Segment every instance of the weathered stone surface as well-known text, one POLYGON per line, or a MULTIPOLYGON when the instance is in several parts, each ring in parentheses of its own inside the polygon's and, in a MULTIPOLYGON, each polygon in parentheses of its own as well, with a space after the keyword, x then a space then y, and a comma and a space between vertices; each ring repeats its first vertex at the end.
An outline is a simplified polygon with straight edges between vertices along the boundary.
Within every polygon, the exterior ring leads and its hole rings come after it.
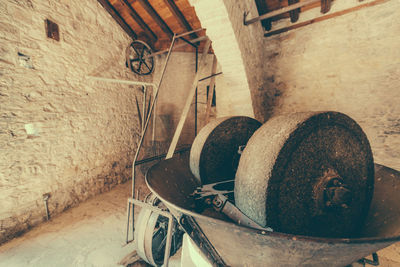
MULTIPOLYGON (((112 18, 96 0, 84 1, 44 1, 40 0, 28 1, 16 1, 8 0, 1 3, 0 8, 0 187, 0 243, 30 228, 45 218, 43 194, 50 193, 49 209, 52 216, 98 193, 103 192, 129 179, 131 174, 131 163, 138 139, 139 129, 134 99, 135 95, 141 96, 138 90, 125 85, 92 81, 84 77, 97 69, 100 76, 109 77, 123 77, 134 80, 144 80, 126 69, 124 65, 124 49, 131 41, 112 18), (44 23, 46 17, 59 24, 60 34, 60 42, 46 37, 44 23), (34 69, 22 67, 18 61, 18 52, 30 57, 34 69)), ((151 75, 146 81, 152 81, 151 75)))
MULTIPOLYGON (((400 32, 400 18, 396 12, 400 7, 400 1, 389 1, 379 5, 367 8, 279 35, 265 39, 264 45, 266 61, 263 70, 267 76, 274 77, 269 83, 269 87, 278 89, 281 94, 278 102, 274 109, 275 114, 303 111, 333 110, 345 113, 356 120, 366 133, 370 141, 375 161, 396 169, 400 169, 400 119, 400 88, 400 60, 400 36, 393 33, 400 32)), ((332 12, 350 7, 359 3, 348 1, 339 1, 332 6, 332 12)), ((300 21, 306 20, 319 15, 319 9, 301 13, 300 21)), ((272 26, 276 28, 289 25, 289 21, 282 21, 272 26)))

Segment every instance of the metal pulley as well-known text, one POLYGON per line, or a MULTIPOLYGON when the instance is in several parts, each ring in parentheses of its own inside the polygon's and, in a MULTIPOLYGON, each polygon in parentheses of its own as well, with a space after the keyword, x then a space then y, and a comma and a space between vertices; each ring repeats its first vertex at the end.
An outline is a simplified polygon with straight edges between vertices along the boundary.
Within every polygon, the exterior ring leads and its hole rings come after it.
POLYGON ((369 143, 366 136, 358 124, 348 116, 337 112, 308 112, 278 116, 271 119, 256 131, 247 144, 242 154, 235 178, 235 204, 242 212, 261 226, 270 227, 275 231, 293 234, 326 237, 355 237, 363 224, 368 212, 373 193, 374 173, 373 157, 369 143))
MULTIPOLYGON (((167 238, 168 218, 165 217, 149 209, 142 208, 136 221, 135 228, 134 237, 137 249, 137 254, 145 261, 154 266, 160 266, 164 263, 164 258, 167 238)), ((181 245, 182 241, 183 231, 178 228, 176 222, 172 231, 172 238, 171 242, 170 255, 174 255, 181 245)), ((148 203, 161 209, 166 210, 166 208, 160 200, 154 194, 150 194, 145 198, 144 202, 148 203)))
POLYGON ((202 128, 193 143, 190 153, 190 168, 195 177, 203 184, 209 184, 234 179, 242 150, 253 133, 261 126, 260 122, 249 117, 239 116, 218 118, 202 128))
POLYGON ((152 51, 151 47, 146 43, 142 41, 138 40, 134 40, 126 49, 125 53, 126 61, 126 66, 132 71, 137 74, 142 75, 148 75, 153 72, 154 64, 154 59, 152 55, 152 51))

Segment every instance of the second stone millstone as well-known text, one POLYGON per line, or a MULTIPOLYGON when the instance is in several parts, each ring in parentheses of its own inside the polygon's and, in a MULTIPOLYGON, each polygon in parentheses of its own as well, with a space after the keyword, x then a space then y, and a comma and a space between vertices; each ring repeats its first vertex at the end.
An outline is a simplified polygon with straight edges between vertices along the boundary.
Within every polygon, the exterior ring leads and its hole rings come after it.
POLYGON ((235 179, 235 204, 243 213, 263 227, 269 226, 276 232, 323 237, 356 237, 366 218, 373 194, 374 180, 374 166, 372 152, 367 138, 359 125, 352 119, 344 114, 336 112, 306 112, 285 115, 272 118, 256 131, 249 140, 241 156, 235 179))
POLYGON ((191 171, 201 184, 209 184, 234 179, 240 156, 242 150, 250 138, 261 125, 260 121, 244 116, 232 116, 219 118, 211 122, 201 129, 193 142, 190 153, 190 167, 191 171))

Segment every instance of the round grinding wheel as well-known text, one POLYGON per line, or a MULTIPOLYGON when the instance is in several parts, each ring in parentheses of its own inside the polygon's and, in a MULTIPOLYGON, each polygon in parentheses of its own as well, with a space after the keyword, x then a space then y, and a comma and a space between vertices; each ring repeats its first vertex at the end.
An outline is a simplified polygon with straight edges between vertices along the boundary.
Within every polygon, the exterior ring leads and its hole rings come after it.
POLYGON ((249 117, 241 116, 235 116, 231 117, 225 117, 216 119, 203 127, 196 137, 192 145, 190 153, 190 169, 194 176, 203 184, 207 184, 234 179, 240 156, 240 147, 245 145, 254 132, 261 126, 260 122, 249 117))
POLYGON ((348 116, 337 112, 309 112, 278 116, 271 119, 255 132, 247 144, 240 160, 235 180, 235 204, 242 212, 262 226, 269 226, 275 231, 293 234, 326 237, 352 237, 357 235, 367 215, 373 194, 374 172, 374 167, 371 149, 366 136, 358 124, 348 116))

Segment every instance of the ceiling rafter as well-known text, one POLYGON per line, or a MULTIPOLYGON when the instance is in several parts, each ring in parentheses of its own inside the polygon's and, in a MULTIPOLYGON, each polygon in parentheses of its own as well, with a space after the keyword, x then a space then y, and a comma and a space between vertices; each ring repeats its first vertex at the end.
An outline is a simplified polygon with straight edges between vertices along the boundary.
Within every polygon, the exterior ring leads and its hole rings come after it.
POLYGON ((169 39, 172 39, 172 37, 174 34, 172 30, 169 27, 159 15, 156 11, 147 0, 137 0, 146 11, 154 20, 161 29, 168 35, 169 39))
MULTIPOLYGON (((165 3, 169 9, 176 18, 177 20, 186 31, 189 32, 193 30, 193 29, 180 10, 173 0, 164 0, 165 3)), ((199 36, 195 33, 194 33, 189 36, 192 38, 196 38, 199 36)))
MULTIPOLYGON (((260 16, 267 13, 267 12, 271 10, 269 10, 265 0, 255 0, 255 1, 259 16, 260 16)), ((272 25, 271 24, 271 20, 269 19, 265 19, 267 20, 262 20, 261 23, 264 29, 268 31, 271 29, 272 25)))
POLYGON ((157 35, 156 35, 144 21, 136 11, 127 0, 119 0, 122 6, 127 6, 128 10, 128 11, 130 15, 142 29, 149 38, 152 39, 152 42, 156 42, 158 39, 157 35))
POLYGON ((132 39, 137 39, 137 35, 129 25, 123 18, 120 14, 108 0, 98 0, 98 1, 109 13, 114 19, 122 28, 132 39))

